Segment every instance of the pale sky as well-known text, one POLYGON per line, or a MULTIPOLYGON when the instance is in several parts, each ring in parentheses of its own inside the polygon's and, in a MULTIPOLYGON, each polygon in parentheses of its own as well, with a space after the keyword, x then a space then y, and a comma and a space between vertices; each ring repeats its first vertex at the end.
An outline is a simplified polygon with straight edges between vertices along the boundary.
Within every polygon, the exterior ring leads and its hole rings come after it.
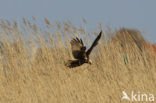
POLYGON ((147 34, 144 34, 144 37, 149 41, 156 43, 156 0, 0 0, 0 19, 4 19, 20 21, 24 16, 27 20, 33 16, 37 18, 38 22, 43 22, 45 17, 49 19, 49 20, 53 22, 58 21, 62 22, 64 21, 71 20, 73 24, 78 25, 82 22, 82 18, 85 18, 87 20, 89 27, 95 28, 97 27, 97 23, 101 22, 103 26, 107 25, 109 22, 113 29, 114 28, 126 27, 127 28, 135 28, 140 30, 141 31, 145 30, 147 34))

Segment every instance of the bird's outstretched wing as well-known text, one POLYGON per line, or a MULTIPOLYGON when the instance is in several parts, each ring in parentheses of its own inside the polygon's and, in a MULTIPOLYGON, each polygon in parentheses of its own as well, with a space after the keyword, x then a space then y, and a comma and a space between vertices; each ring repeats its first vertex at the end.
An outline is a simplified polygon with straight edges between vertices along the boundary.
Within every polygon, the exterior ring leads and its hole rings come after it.
POLYGON ((101 37, 102 32, 102 30, 94 41, 90 48, 87 50, 86 55, 89 56, 94 47, 98 44, 98 42, 101 37))
POLYGON ((71 43, 71 45, 72 53, 75 59, 79 59, 83 58, 84 53, 85 55, 86 49, 86 48, 83 43, 82 39, 80 39, 76 37, 77 38, 72 39, 70 43, 71 43))

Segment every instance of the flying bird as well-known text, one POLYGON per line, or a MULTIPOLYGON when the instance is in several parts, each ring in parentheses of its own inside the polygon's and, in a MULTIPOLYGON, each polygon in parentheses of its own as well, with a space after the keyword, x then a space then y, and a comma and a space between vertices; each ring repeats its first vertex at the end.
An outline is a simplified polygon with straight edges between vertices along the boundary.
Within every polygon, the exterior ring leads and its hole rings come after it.
POLYGON ((68 60, 68 61, 65 65, 70 68, 74 68, 75 67, 80 66, 85 63, 92 64, 92 62, 89 57, 89 56, 91 53, 93 49, 98 43, 98 42, 101 37, 102 32, 102 30, 92 44, 90 48, 86 51, 86 47, 83 42, 82 39, 77 38, 77 37, 72 39, 71 42, 70 41, 73 57, 76 59, 74 60, 68 60))

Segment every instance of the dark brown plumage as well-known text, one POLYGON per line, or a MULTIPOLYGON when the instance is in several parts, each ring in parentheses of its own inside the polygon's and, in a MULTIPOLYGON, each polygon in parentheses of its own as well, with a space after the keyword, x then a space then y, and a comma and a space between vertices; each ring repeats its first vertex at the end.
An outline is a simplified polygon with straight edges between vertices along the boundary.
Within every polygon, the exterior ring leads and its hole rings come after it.
POLYGON ((89 56, 93 49, 98 43, 98 42, 101 37, 102 32, 102 30, 94 41, 90 48, 86 51, 86 45, 85 47, 83 42, 82 39, 77 38, 77 37, 71 40, 70 44, 71 42, 71 45, 72 53, 75 59, 76 60, 70 60, 65 64, 66 66, 71 68, 79 66, 85 63, 87 63, 91 64, 91 59, 90 61, 89 56))

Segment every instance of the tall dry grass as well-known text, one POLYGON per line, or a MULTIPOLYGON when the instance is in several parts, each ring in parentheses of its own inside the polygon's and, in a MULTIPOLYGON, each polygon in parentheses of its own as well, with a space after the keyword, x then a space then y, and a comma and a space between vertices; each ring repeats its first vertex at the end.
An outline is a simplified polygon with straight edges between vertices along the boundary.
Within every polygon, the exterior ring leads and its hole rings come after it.
MULTIPOLYGON (((64 64, 67 60, 73 58, 71 52, 70 46, 70 42, 71 38, 77 36, 82 37, 86 44, 88 48, 102 27, 100 25, 99 31, 90 33, 86 31, 85 27, 77 27, 73 25, 70 21, 62 23, 57 22, 53 25, 48 19, 45 19, 46 23, 43 29, 40 30, 38 26, 35 22, 35 18, 31 21, 27 20, 23 18, 23 23, 20 24, 16 22, 5 21, 1 20, 0 23, 1 28, 0 35, 1 46, 0 65, 0 103, 128 103, 125 100, 121 101, 122 91, 126 91, 128 94, 132 91, 144 93, 151 93, 156 94, 156 58, 151 55, 148 50, 140 51, 134 43, 134 45, 126 44, 126 47, 124 49, 117 43, 106 42, 106 38, 105 38, 107 34, 112 34, 111 30, 103 32, 103 36, 98 45, 91 54, 91 58, 94 64, 90 65, 85 64, 79 67, 72 69, 65 67, 64 64), (126 63, 125 60, 125 56, 126 54, 126 63)), ((85 26, 87 26, 86 20, 84 20, 85 26)))

